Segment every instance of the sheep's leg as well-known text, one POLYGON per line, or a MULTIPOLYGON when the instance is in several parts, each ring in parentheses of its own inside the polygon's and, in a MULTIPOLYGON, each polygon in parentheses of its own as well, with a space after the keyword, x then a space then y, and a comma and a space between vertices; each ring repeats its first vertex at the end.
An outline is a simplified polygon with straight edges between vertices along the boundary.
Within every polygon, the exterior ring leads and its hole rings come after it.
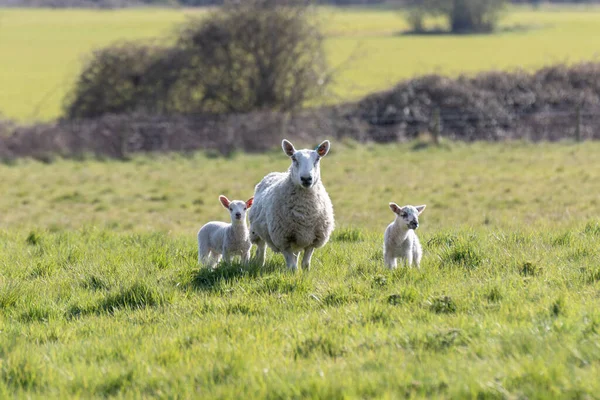
POLYGON ((297 272, 297 266, 299 253, 295 253, 289 250, 284 250, 282 252, 285 258, 287 267, 293 272, 297 272))
POLYGON ((266 242, 263 240, 258 240, 257 242, 256 240, 257 249, 255 257, 256 259, 257 264, 262 267, 265 263, 266 253, 266 242))
POLYGON ((304 250, 304 252, 302 262, 302 268, 306 270, 309 270, 312 256, 315 249, 314 247, 309 247, 304 250))

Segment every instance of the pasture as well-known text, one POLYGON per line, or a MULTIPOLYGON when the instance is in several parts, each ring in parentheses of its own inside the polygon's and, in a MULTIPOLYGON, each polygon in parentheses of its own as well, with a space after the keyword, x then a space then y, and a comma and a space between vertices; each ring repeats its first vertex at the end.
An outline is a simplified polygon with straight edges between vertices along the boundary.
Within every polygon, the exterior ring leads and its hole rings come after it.
MULTIPOLYGON (((392 9, 358 8, 323 8, 319 10, 326 36, 326 48, 332 67, 336 68, 335 81, 325 101, 331 103, 354 100, 374 91, 388 88, 399 80, 429 73, 455 75, 493 69, 538 68, 545 65, 596 59, 600 43, 600 8, 511 8, 502 23, 502 32, 496 35, 442 36, 413 36, 400 34, 408 28, 400 12, 392 9)), ((120 40, 149 39, 169 40, 169 34, 188 17, 199 17, 206 11, 180 9, 133 9, 108 11, 72 10, 0 9, 0 88, 0 111, 4 116, 22 121, 49 120, 59 117, 65 96, 73 85, 84 60, 92 50, 120 40)))
POLYGON ((63 398, 67 397, 168 398, 423 398, 594 398, 600 390, 600 257, 597 250, 600 237, 598 143, 524 144, 448 144, 441 148, 401 145, 360 145, 333 140, 331 153, 322 161, 322 177, 335 207, 337 227, 329 244, 314 253, 312 269, 292 275, 285 270, 283 258, 269 251, 267 267, 224 266, 213 272, 197 267, 195 233, 204 222, 229 217, 216 198, 222 193, 232 198, 248 198, 254 186, 267 172, 285 170, 289 162, 280 149, 261 155, 233 154, 228 160, 201 153, 186 155, 139 155, 126 162, 91 160, 56 160, 48 165, 23 159, 0 167, 0 397, 63 398), (422 269, 384 270, 382 255, 383 230, 393 218, 387 202, 427 204, 418 233, 425 248, 422 269))

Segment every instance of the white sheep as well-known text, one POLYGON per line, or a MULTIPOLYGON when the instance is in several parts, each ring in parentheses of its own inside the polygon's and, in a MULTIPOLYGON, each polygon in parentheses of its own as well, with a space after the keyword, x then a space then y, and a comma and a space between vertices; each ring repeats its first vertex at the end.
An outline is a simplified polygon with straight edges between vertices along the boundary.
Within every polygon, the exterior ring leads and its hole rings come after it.
POLYGON ((289 140, 282 140, 282 147, 285 154, 290 157, 292 164, 286 173, 274 172, 267 175, 255 186, 254 205, 249 213, 251 240, 257 247, 256 259, 259 264, 264 265, 266 248, 267 244, 273 251, 283 253, 288 268, 296 272, 300 252, 304 251, 302 267, 309 270, 312 255, 315 249, 325 246, 334 228, 334 220, 333 207, 327 191, 321 181, 320 170, 320 160, 327 155, 331 143, 326 140, 314 150, 296 150, 289 140))
POLYGON ((414 230, 419 227, 418 216, 425 210, 426 205, 414 206, 409 205, 400 207, 395 203, 391 202, 388 206, 396 215, 395 221, 389 224, 384 235, 384 258, 385 264, 388 268, 393 269, 397 267, 397 257, 403 259, 406 265, 411 266, 414 262, 419 269, 422 256, 422 248, 418 238, 414 230))
POLYGON ((227 223, 218 221, 213 221, 206 224, 200 229, 197 235, 198 243, 198 257, 199 263, 206 263, 212 267, 221 260, 222 255, 225 262, 229 262, 232 256, 240 255, 243 263, 247 263, 250 257, 250 252, 252 244, 249 238, 249 231, 246 222, 246 210, 252 206, 253 202, 253 197, 246 202, 239 200, 230 201, 226 196, 220 195, 219 200, 223 206, 229 210, 231 218, 231 223, 227 223))

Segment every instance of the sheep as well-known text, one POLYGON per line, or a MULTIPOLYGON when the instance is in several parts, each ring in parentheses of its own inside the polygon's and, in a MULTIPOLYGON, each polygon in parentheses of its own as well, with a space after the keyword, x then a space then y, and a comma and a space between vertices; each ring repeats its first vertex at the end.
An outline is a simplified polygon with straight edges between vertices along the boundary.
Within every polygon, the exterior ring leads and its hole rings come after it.
POLYGON ((413 261, 419 269, 422 256, 422 248, 418 238, 414 230, 419 227, 418 216, 425 210, 426 205, 414 206, 409 205, 400 207, 395 203, 390 202, 389 207, 396 215, 396 220, 389 224, 385 231, 384 238, 384 257, 385 265, 390 269, 395 269, 397 265, 396 257, 401 257, 407 266, 412 266, 413 261))
POLYGON ((304 251, 301 265, 306 270, 310 269, 311 258, 315 249, 323 246, 327 243, 334 228, 334 216, 332 203, 326 190, 321 181, 320 168, 320 160, 328 154, 331 143, 326 139, 314 150, 296 150, 290 141, 283 139, 281 148, 291 160, 291 164, 287 172, 273 172, 265 176, 255 187, 254 206, 249 213, 251 242, 257 245, 256 261, 260 265, 264 265, 267 244, 274 252, 282 252, 288 268, 292 271, 297 271, 298 258, 301 251, 304 251))
POLYGON ((223 206, 229 210, 231 218, 231 223, 227 223, 218 221, 213 221, 206 224, 200 229, 197 235, 198 243, 198 259, 199 263, 207 263, 210 267, 214 267, 221 259, 222 255, 225 262, 229 262, 232 256, 236 255, 240 255, 243 263, 247 263, 250 258, 251 243, 249 239, 249 231, 246 222, 246 210, 252 206, 253 202, 253 197, 245 202, 240 200, 230 201, 226 196, 220 195, 219 200, 223 206))

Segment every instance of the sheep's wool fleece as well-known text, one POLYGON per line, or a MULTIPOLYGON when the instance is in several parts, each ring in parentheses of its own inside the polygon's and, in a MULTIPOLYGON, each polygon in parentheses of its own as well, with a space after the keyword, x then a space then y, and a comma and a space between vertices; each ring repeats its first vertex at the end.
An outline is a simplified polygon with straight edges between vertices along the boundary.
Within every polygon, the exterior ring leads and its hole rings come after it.
POLYGON ((251 235, 259 235, 273 251, 279 252, 289 249, 295 252, 310 247, 319 248, 326 244, 334 227, 334 220, 333 207, 329 196, 320 180, 310 189, 305 189, 294 184, 291 179, 289 173, 274 172, 269 174, 256 186, 253 206, 249 212, 251 235))
POLYGON ((420 251, 420 243, 416 233, 412 230, 407 230, 392 222, 385 231, 384 244, 384 255, 391 257, 397 257, 406 258, 410 252, 420 251))
POLYGON ((213 252, 217 254, 223 254, 223 245, 225 244, 228 251, 233 253, 249 251, 251 245, 247 228, 244 223, 237 226, 228 223, 215 221, 207 224, 199 231, 198 237, 200 242, 213 252))

